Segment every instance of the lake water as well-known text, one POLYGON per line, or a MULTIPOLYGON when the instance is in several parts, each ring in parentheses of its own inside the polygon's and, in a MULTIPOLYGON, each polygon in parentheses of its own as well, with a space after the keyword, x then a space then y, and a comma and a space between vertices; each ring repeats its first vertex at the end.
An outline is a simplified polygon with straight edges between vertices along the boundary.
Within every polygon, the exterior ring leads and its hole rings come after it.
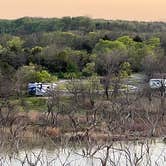
POLYGON ((101 166, 102 161, 104 162, 107 155, 107 165, 118 166, 133 166, 137 165, 142 166, 166 166, 166 144, 162 140, 158 139, 156 140, 148 140, 133 142, 118 142, 111 144, 111 143, 107 146, 103 145, 91 146, 91 145, 75 147, 76 146, 64 146, 62 147, 58 145, 54 144, 47 146, 41 145, 35 146, 35 144, 30 148, 23 148, 19 149, 18 153, 12 153, 8 151, 1 151, 0 158, 0 165, 5 166, 30 166, 28 165, 35 166, 101 166), (108 150, 106 149, 110 146, 108 150))

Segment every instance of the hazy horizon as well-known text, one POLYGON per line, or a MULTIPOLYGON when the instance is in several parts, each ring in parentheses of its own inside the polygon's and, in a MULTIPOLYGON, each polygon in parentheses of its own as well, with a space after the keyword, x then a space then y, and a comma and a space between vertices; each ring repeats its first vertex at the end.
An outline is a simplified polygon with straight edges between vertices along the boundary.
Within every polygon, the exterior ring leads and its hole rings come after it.
POLYGON ((23 17, 38 17, 51 18, 55 17, 60 18, 66 16, 76 17, 77 16, 87 16, 92 18, 117 20, 126 20, 149 21, 166 21, 166 9, 165 11, 166 4, 166 0, 157 0, 159 1, 153 0, 124 0, 90 0, 92 1, 84 0, 66 0, 68 1, 62 0, 61 1, 55 0, 34 0, 36 1, 28 0, 0 0, 1 4, 0 19, 15 19, 23 17))

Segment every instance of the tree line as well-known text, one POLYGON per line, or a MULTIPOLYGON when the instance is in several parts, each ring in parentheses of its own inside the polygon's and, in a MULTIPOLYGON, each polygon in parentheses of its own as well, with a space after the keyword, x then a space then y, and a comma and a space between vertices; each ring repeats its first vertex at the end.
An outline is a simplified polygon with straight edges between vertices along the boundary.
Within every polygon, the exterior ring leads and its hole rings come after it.
POLYGON ((131 21, 115 20, 93 19, 92 19, 88 17, 81 16, 79 17, 74 17, 52 18, 37 18, 25 17, 14 20, 0 20, 0 32, 1 34, 5 33, 9 33, 15 35, 21 34, 22 35, 29 34, 37 32, 41 32, 60 31, 68 31, 72 30, 77 31, 81 31, 85 33, 97 30, 110 30, 116 32, 120 32, 124 31, 126 32, 145 33, 149 33, 164 32, 166 29, 166 23, 162 22, 147 22, 131 21))
POLYGON ((115 75, 128 75, 132 72, 148 72, 147 65, 152 64, 146 61, 150 58, 154 64, 157 59, 161 61, 166 53, 166 35, 164 32, 166 23, 160 22, 144 22, 101 20, 92 19, 87 17, 65 17, 60 19, 56 18, 49 19, 39 18, 30 18, 22 18, 15 20, 0 20, 0 73, 1 77, 6 78, 14 79, 19 75, 28 76, 24 79, 27 81, 39 81, 44 82, 53 81, 59 78, 75 78, 88 77, 93 75, 106 76, 111 72, 115 75))

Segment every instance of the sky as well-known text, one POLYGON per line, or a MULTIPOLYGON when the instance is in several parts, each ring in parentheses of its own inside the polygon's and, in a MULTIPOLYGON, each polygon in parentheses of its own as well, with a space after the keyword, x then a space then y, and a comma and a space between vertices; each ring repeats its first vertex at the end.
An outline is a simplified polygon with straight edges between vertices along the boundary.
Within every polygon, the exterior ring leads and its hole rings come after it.
POLYGON ((151 21, 166 21, 166 0, 0 0, 0 19, 14 19, 26 16, 35 17, 56 17, 73 16, 71 17, 78 16, 87 16, 93 18, 115 19, 128 20, 151 21))

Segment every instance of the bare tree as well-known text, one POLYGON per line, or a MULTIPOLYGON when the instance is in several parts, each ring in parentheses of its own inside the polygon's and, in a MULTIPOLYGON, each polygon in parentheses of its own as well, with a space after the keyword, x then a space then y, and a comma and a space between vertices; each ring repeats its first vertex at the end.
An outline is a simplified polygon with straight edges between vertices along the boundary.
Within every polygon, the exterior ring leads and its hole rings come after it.
MULTIPOLYGON (((112 50, 111 52, 104 55, 100 58, 99 56, 97 59, 97 65, 100 64, 99 67, 102 67, 104 73, 104 77, 101 81, 101 82, 103 85, 105 93, 107 100, 109 97, 109 91, 110 85, 113 79, 115 80, 117 79, 115 78, 121 78, 119 77, 121 69, 121 64, 126 61, 126 53, 119 50, 112 50)), ((118 79, 117 80, 118 80, 114 86, 114 92, 116 91, 117 94, 117 88, 119 88, 119 86, 118 85, 120 80, 118 79)))

